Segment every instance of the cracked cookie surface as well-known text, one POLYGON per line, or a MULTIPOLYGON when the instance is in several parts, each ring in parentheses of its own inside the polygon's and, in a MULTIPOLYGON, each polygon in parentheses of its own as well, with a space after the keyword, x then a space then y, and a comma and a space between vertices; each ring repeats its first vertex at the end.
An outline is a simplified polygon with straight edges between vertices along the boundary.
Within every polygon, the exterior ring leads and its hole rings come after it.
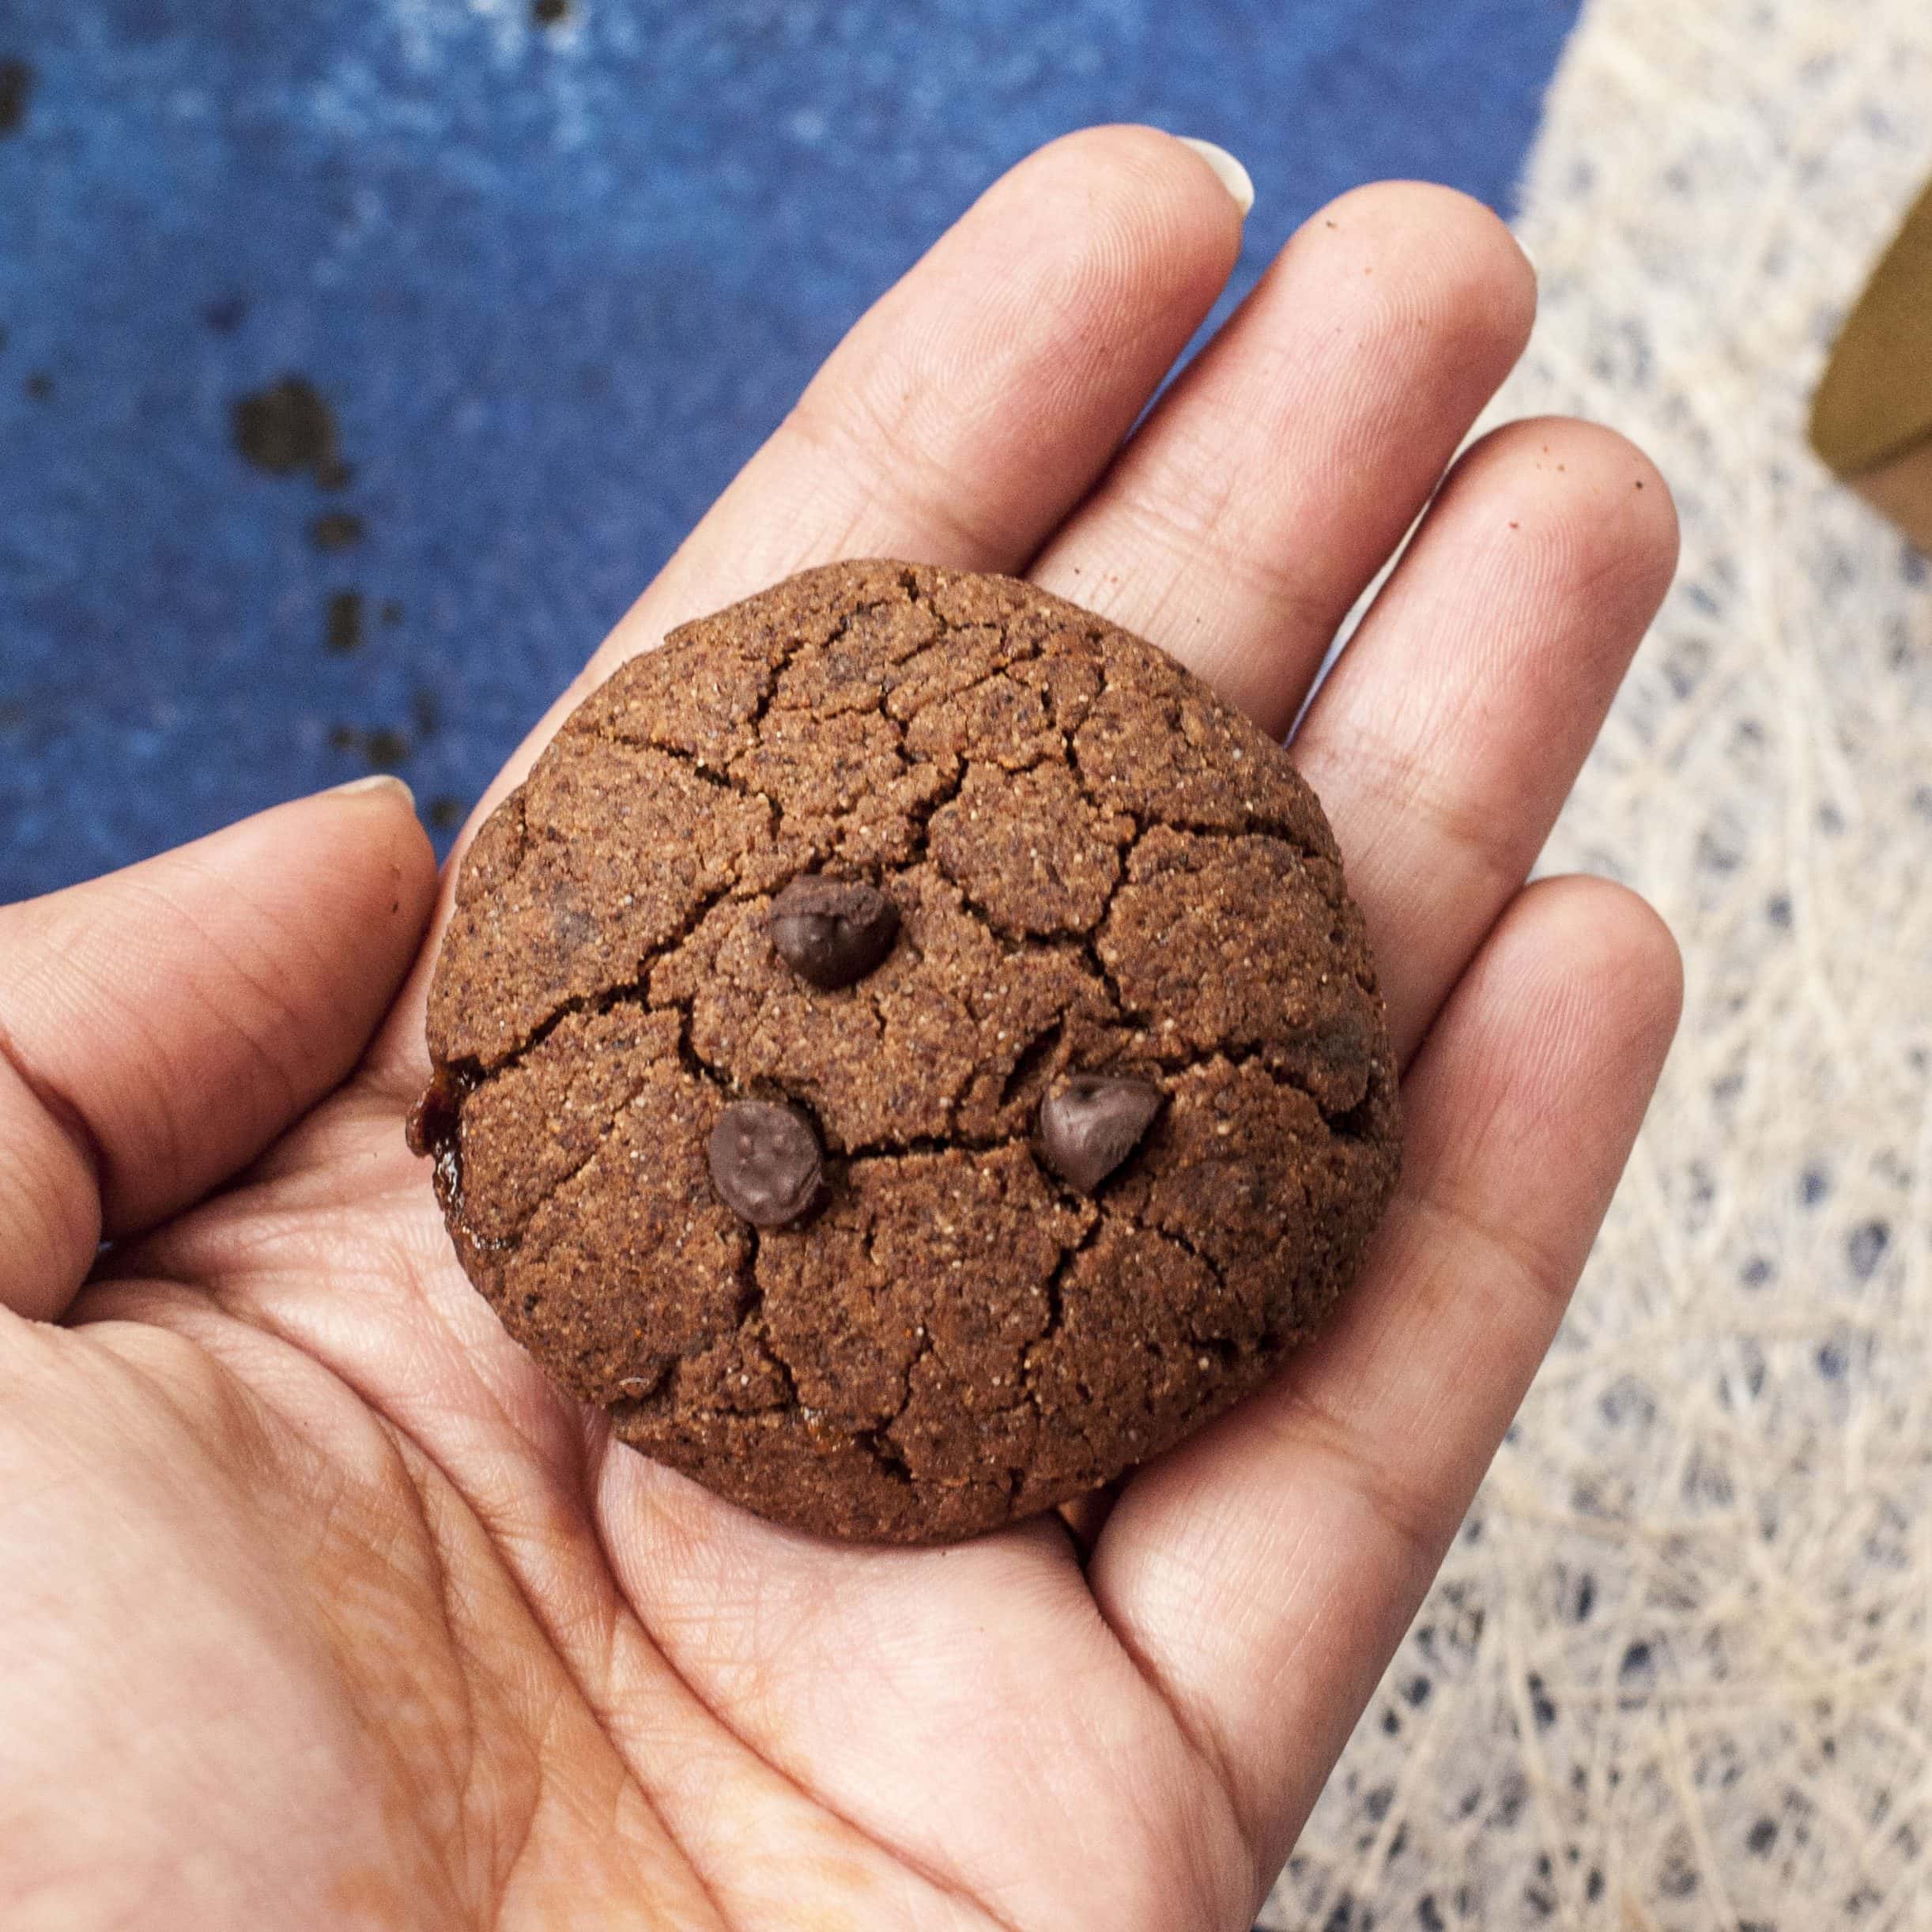
POLYGON ((1358 1267, 1399 1165, 1394 1068, 1368 943, 1321 809, 1280 747, 1159 651, 1079 609, 1014 580, 874 560, 812 570, 677 632, 592 693, 480 831, 465 861, 429 997, 433 1083, 413 1121, 463 1266, 515 1336, 565 1390, 608 1409, 617 1435, 750 1509, 839 1537, 923 1542, 975 1534, 1091 1489, 1181 1438, 1253 1387, 1323 1320, 1358 1267), (754 1228, 720 1200, 706 1164, 706 1143, 726 1105, 750 1097, 802 1108, 823 1141, 824 1186, 814 1212, 794 1226, 754 1228), (891 951, 855 983, 824 991, 788 968, 772 941, 772 900, 807 874, 877 886, 899 915, 891 951), (1081 1074, 1151 1081, 1162 1103, 1142 1141, 1089 1195, 1068 1187, 1039 1154, 1041 1100, 1081 1074))

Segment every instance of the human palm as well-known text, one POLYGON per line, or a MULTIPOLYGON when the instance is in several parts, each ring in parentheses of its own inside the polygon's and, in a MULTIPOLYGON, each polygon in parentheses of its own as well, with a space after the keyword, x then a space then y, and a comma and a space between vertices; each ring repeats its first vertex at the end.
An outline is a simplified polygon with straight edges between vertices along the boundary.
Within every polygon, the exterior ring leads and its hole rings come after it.
MULTIPOLYGON (((1672 568, 1673 518, 1655 472, 1609 432, 1556 421, 1501 430, 1460 459, 1296 734, 1295 757, 1326 802, 1377 948, 1405 1080, 1406 1174, 1364 1277, 1330 1331, 1265 1389, 1099 1502, 946 1550, 839 1547, 764 1524, 631 1452, 542 1380, 462 1278, 402 1122, 423 1080, 424 928, 442 909, 427 845, 393 786, 292 804, 131 871, 0 914, 0 1923, 9 1926, 1244 1926, 1412 1613, 1552 1334, 1620 1171, 1676 1020, 1675 951, 1641 902, 1601 881, 1523 882, 1672 568)), ((590 665, 587 682, 677 624, 813 561, 874 553, 1024 573, 1166 646, 1274 730, 1296 719, 1334 631, 1417 514, 1529 329, 1530 272, 1494 218, 1444 190, 1385 185, 1318 215, 1130 438, 1234 264, 1239 212, 1198 156, 1149 130, 1112 129, 1056 142, 999 183, 866 318, 590 665)), ((513 784, 582 681, 498 781, 513 784)))

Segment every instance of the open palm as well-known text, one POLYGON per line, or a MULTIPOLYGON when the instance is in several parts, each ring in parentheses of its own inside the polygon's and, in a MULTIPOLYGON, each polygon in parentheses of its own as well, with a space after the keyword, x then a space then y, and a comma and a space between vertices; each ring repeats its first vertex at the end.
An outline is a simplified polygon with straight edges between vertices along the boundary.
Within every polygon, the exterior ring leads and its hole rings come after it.
POLYGON ((1326 804, 1377 948, 1406 1085, 1406 1175, 1367 1274, 1334 1329, 1266 1388, 1094 1507, 945 1550, 840 1548, 765 1525, 609 1441, 598 1421, 552 1392, 462 1277, 402 1122, 427 1072, 421 1021, 436 879, 399 789, 384 785, 289 806, 125 874, 0 915, 0 1921, 51 1926, 1245 1926, 1418 1601, 1552 1334, 1621 1167, 1677 1017, 1675 951, 1640 901, 1597 881, 1523 881, 1673 566, 1674 519, 1656 473, 1618 437, 1572 421, 1512 425, 1443 470, 1527 336, 1532 277, 1495 218, 1447 191, 1396 184, 1357 191, 1317 216, 1137 430, 1133 428, 1232 269, 1240 211, 1198 154, 1156 132, 1111 128, 1056 142, 999 183, 855 330, 498 783, 500 796, 582 689, 674 626, 813 562, 877 553, 1024 574, 1165 646, 1274 730, 1296 719, 1335 628, 1427 503, 1420 530, 1300 726, 1294 755, 1326 804))

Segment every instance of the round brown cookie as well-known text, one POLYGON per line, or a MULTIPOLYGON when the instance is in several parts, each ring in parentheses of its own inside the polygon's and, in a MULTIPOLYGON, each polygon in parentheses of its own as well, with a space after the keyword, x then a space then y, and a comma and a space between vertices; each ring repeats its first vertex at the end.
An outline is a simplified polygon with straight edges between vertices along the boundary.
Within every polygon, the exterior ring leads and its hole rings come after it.
POLYGON ((566 1390, 608 1410, 617 1435, 757 1511, 839 1537, 921 1541, 973 1534, 1084 1492, 1175 1441, 1257 1385, 1325 1316, 1357 1268, 1398 1170, 1395 1074, 1372 962, 1326 821, 1281 748, 1156 648, 1021 582, 874 560, 810 571, 675 632, 581 704, 469 850, 428 999, 434 1081, 413 1120, 463 1266, 515 1337, 566 1390))

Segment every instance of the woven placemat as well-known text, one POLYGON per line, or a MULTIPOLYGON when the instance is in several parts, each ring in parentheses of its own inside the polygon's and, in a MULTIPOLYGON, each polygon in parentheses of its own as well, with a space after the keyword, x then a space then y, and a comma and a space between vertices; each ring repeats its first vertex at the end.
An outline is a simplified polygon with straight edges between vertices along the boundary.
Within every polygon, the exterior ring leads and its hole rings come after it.
POLYGON ((1921 0, 1595 0, 1559 72, 1518 228, 1542 276, 1537 342, 1497 413, 1571 411, 1613 423, 1655 453, 1676 490, 1685 532, 1682 574, 1546 856, 1545 870, 1583 868, 1624 879, 1659 904, 1684 944, 1689 982, 1683 1034, 1569 1322, 1429 1601, 1359 1729, 1263 1922, 1341 1932, 1377 1928, 1916 1928, 1932 1926, 1932 1126, 1926 1066, 1932 1046, 1932 573, 1876 515, 1832 484, 1803 443, 1808 402, 1839 322, 1932 168, 1932 13, 1921 0))

